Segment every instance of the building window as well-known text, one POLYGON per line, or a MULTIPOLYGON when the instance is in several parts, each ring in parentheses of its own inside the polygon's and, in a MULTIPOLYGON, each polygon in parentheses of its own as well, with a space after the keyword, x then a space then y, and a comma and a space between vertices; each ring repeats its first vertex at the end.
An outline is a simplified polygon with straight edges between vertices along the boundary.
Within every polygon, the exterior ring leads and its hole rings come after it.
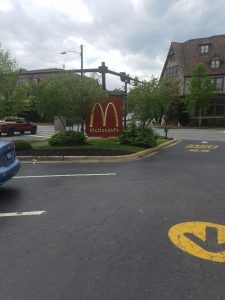
POLYGON ((216 69, 214 68, 219 68, 221 63, 220 59, 218 57, 214 57, 211 61, 211 68, 216 69))
POLYGON ((225 108, 225 104, 223 100, 216 100, 214 103, 214 114, 218 116, 224 116, 225 108))
POLYGON ((170 56, 169 54, 169 62, 172 62, 176 60, 176 58, 175 54, 171 54, 170 56))
POLYGON ((209 45, 207 44, 203 45, 200 45, 200 53, 202 54, 210 52, 209 51, 209 45))
POLYGON ((224 82, 223 77, 216 77, 212 79, 211 80, 212 84, 214 84, 216 93, 222 93, 223 91, 223 84, 224 82))
POLYGON ((179 73, 179 70, 178 66, 174 66, 174 67, 167 68, 166 71, 166 75, 172 77, 178 77, 179 73))
POLYGON ((216 106, 216 110, 215 114, 218 116, 219 115, 224 115, 224 105, 222 106, 221 104, 220 106, 216 106))
POLYGON ((40 78, 34 78, 31 80, 35 83, 33 84, 38 84, 40 82, 40 78))

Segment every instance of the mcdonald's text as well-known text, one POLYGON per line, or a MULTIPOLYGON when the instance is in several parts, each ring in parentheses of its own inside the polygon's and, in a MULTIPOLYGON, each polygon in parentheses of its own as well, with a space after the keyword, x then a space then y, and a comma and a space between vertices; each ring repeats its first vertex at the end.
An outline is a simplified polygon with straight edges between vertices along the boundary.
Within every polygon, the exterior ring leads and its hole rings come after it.
POLYGON ((113 133, 118 133, 120 132, 118 128, 90 128, 90 132, 92 133, 96 132, 95 133, 105 132, 103 133, 111 133, 115 132, 113 133))

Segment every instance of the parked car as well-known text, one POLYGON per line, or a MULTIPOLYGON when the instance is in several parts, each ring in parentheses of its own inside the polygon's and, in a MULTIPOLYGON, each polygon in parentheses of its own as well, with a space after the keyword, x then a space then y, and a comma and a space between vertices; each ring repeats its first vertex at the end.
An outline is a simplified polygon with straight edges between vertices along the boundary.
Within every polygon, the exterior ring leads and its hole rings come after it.
POLYGON ((4 183, 10 179, 17 174, 20 168, 20 163, 16 157, 15 146, 16 145, 12 142, 6 141, 0 141, 0 185, 4 183))
POLYGON ((37 124, 26 121, 24 118, 11 117, 7 117, 2 120, 0 120, 0 136, 2 133, 6 133, 9 136, 13 136, 15 132, 19 132, 22 134, 25 132, 29 132, 32 134, 36 134, 37 132, 37 124))

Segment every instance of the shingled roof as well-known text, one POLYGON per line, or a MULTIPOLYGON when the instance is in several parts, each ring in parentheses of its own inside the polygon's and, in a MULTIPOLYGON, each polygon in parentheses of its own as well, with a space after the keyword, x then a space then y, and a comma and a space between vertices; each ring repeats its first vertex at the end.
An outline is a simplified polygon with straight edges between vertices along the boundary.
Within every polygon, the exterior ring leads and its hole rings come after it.
POLYGON ((183 43, 172 42, 170 48, 164 68, 161 74, 163 74, 167 65, 168 57, 171 52, 175 52, 177 64, 182 68, 182 72, 184 76, 192 76, 193 71, 197 64, 201 63, 205 64, 208 68, 208 72, 212 75, 221 74, 225 74, 225 35, 217 35, 209 37, 189 40, 183 43), (210 68, 210 63, 213 57, 218 57, 222 65, 218 68, 213 68, 215 69, 210 68), (209 52, 205 53, 200 53, 200 45, 209 45, 209 52))

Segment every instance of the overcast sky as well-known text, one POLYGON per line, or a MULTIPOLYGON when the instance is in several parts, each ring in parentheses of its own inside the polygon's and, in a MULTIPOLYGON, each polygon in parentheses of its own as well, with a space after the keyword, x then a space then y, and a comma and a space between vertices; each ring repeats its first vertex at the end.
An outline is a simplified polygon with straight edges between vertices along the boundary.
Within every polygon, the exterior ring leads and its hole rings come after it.
MULTIPOLYGON (((109 69, 119 72, 125 72, 133 76, 137 76, 141 79, 148 79, 153 75, 159 77, 171 42, 183 42, 190 39, 220 34, 225 34, 225 0, 109 0, 0 0, 0 38, 1 48, 8 49, 16 60, 19 67, 29 69, 56 68, 76 69, 80 68, 80 53, 68 53, 62 56, 60 52, 68 50, 80 51, 80 44, 84 45, 84 68, 99 67, 104 60, 109 69)), ((122 83, 114 77, 108 75, 107 88, 112 89, 122 87, 122 83)))

